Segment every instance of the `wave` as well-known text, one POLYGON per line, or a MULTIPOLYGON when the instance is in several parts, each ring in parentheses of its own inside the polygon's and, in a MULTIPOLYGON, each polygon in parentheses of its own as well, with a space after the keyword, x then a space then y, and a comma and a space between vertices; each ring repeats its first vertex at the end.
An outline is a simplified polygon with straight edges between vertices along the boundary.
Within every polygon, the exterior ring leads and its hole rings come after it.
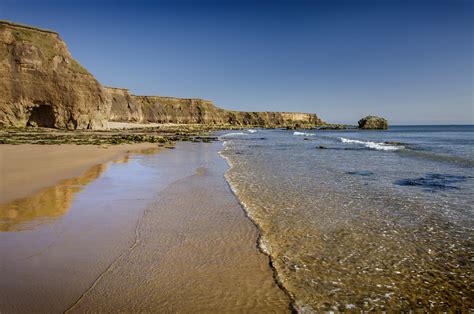
POLYGON ((351 144, 359 144, 371 149, 387 151, 396 151, 402 149, 406 148, 405 147, 401 145, 392 145, 384 143, 380 143, 368 141, 364 141, 349 139, 343 137, 339 137, 339 139, 342 143, 351 144))
POLYGON ((251 133, 255 133, 258 131, 253 129, 248 129, 247 132, 251 133))
POLYGON ((316 136, 316 134, 314 133, 312 133, 298 132, 297 131, 292 134, 295 136, 316 136))
POLYGON ((232 133, 228 133, 220 136, 220 138, 232 137, 239 136, 245 136, 249 134, 247 133, 239 132, 236 132, 232 133))

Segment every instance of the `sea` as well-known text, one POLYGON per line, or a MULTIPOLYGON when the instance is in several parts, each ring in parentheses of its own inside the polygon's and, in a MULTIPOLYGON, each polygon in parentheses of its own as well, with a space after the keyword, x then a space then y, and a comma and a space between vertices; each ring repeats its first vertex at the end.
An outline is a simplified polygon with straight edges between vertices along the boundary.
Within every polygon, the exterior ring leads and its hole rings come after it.
POLYGON ((221 154, 227 161, 230 167, 226 174, 226 179, 250 218, 259 229, 258 247, 269 255, 276 279, 292 298, 293 308, 299 312, 364 310, 389 311, 455 311, 468 312, 474 309, 474 125, 459 126, 392 126, 387 130, 273 130, 253 129, 220 133, 223 144, 221 154))

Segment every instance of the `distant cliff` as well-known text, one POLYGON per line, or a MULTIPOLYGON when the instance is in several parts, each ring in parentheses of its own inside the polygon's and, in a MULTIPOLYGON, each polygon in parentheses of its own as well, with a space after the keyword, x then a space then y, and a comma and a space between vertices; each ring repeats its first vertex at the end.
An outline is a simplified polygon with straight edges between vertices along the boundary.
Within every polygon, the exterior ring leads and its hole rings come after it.
POLYGON ((280 112, 243 112, 226 110, 214 106, 212 102, 207 100, 154 96, 132 96, 127 89, 104 87, 85 69, 73 59, 65 44, 57 33, 50 31, 0 20, 0 126, 37 126, 70 129, 108 129, 108 121, 147 123, 199 123, 215 125, 250 125, 266 127, 273 127, 291 125, 315 125, 323 123, 315 114, 280 112))
POLYGON ((283 112, 245 112, 225 110, 214 106, 212 102, 208 100, 155 96, 141 96, 131 95, 126 89, 110 88, 106 88, 110 95, 112 102, 110 121, 123 122, 158 123, 204 124, 215 125, 250 125, 266 127, 273 127, 300 124, 301 125, 316 125, 324 123, 315 114, 283 112))

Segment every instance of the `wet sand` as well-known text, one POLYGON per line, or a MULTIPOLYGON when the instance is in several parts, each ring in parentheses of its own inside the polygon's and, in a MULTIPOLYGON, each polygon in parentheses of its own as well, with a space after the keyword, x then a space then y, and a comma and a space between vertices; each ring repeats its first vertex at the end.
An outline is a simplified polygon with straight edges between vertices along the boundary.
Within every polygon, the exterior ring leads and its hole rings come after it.
POLYGON ((63 214, 39 224, 27 224, 27 228, 0 233, 0 272, 5 275, 0 282, 0 312, 62 312, 66 310, 73 312, 95 311, 156 312, 202 312, 211 311, 234 312, 289 312, 289 299, 275 284, 267 257, 259 252, 256 246, 257 229, 247 218, 223 177, 227 164, 217 153, 222 143, 206 144, 180 143, 176 150, 166 150, 158 154, 133 156, 125 163, 109 163, 92 182, 87 183, 76 192, 69 207, 63 214))
POLYGON ((51 186, 65 179, 76 177, 93 166, 101 164, 124 155, 130 151, 156 147, 156 144, 144 143, 137 144, 129 144, 110 146, 105 148, 93 145, 78 145, 68 144, 55 146, 45 145, 0 145, 0 203, 27 196, 45 187, 51 186))

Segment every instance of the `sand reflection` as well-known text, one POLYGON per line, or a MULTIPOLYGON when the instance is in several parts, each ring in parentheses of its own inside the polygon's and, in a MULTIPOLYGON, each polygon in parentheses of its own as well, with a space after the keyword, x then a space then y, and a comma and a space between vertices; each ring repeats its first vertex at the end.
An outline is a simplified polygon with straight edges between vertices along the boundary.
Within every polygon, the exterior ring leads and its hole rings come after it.
POLYGON ((107 164, 101 164, 91 168, 79 177, 65 180, 55 186, 44 189, 36 193, 31 196, 15 200, 4 204, 0 204, 0 232, 29 230, 41 224, 51 222, 65 214, 70 207, 76 193, 81 191, 87 185, 99 177, 107 168, 107 164))
MULTIPOLYGON (((73 201, 75 194, 81 191, 87 185, 99 177, 108 168, 107 163, 94 166, 78 177, 61 181, 60 183, 52 187, 46 188, 28 197, 17 199, 7 203, 0 204, 0 232, 5 232, 31 230, 39 225, 53 221, 67 213, 73 201)), ((130 161, 130 155, 150 155, 160 152, 160 147, 143 149, 130 151, 121 158, 112 161, 112 163, 119 164, 124 164, 130 161)))

